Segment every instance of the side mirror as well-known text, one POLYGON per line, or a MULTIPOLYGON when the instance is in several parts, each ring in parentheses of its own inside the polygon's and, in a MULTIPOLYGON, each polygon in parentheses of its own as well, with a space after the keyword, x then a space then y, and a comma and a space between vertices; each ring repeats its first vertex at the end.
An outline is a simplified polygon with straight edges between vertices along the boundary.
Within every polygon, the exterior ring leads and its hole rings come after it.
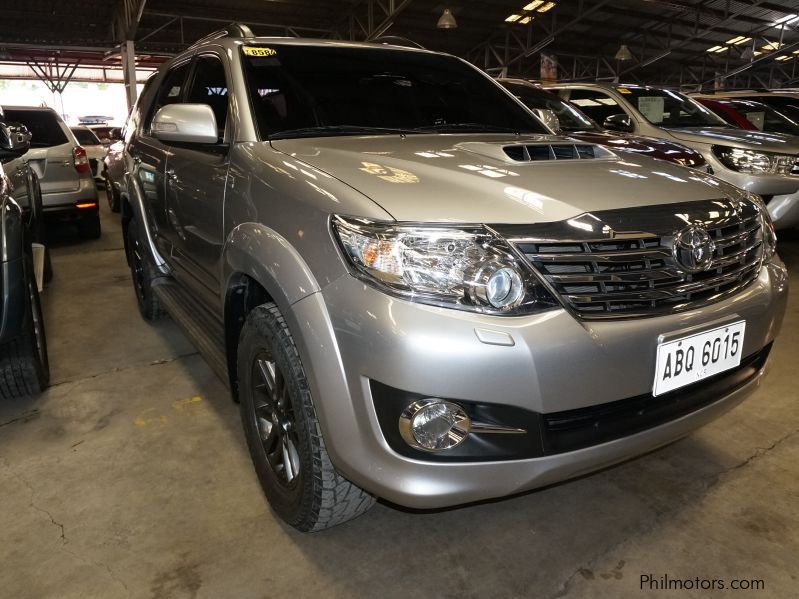
POLYGON ((632 121, 629 115, 625 114, 616 114, 607 117, 603 123, 603 127, 608 130, 624 132, 632 132, 634 129, 632 121))
POLYGON ((16 123, 0 123, 0 158, 5 159, 11 159, 19 157, 23 155, 30 149, 31 135, 27 128, 24 125, 16 123))
POLYGON ((544 125, 555 133, 560 133, 561 129, 558 116, 556 114, 553 110, 549 109, 536 108, 531 110, 535 115, 544 125))
POLYGON ((218 132, 215 116, 210 106, 206 104, 178 103, 164 106, 158 110, 153 119, 151 129, 154 136, 161 141, 170 142, 202 144, 215 144, 218 140, 218 132))

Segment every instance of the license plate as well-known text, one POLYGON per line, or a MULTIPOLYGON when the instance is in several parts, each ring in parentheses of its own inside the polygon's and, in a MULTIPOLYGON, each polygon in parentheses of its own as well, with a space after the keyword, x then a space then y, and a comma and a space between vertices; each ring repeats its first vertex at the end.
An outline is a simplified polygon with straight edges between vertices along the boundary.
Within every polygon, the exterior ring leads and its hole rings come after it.
POLYGON ((746 321, 740 321, 735 323, 700 333, 658 344, 655 378, 652 395, 656 396, 707 378, 737 366, 741 361, 746 321))

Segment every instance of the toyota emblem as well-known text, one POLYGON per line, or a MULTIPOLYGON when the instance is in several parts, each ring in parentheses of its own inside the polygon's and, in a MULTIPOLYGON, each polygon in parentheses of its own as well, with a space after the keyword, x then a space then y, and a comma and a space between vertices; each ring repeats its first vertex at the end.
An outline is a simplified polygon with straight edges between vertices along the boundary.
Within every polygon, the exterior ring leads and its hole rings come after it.
POLYGON ((696 225, 691 225, 678 232, 675 236, 673 252, 677 264, 686 272, 693 273, 706 270, 712 265, 715 249, 715 243, 703 227, 696 225))

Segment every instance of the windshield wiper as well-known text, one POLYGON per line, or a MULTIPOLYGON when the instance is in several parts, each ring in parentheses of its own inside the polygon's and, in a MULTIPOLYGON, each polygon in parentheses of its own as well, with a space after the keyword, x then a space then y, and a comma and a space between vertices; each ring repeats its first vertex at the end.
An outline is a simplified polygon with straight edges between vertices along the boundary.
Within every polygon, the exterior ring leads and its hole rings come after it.
POLYGON ((444 123, 415 127, 412 131, 427 131, 436 132, 457 131, 487 132, 510 133, 517 135, 522 134, 519 129, 493 125, 482 123, 474 123, 464 122, 462 123, 444 123))
POLYGON ((407 130, 397 128, 381 127, 375 127, 356 125, 321 125, 317 126, 285 130, 276 132, 267 136, 271 140, 296 137, 311 137, 333 135, 340 134, 344 135, 351 134, 355 135, 360 134, 408 134, 407 130))

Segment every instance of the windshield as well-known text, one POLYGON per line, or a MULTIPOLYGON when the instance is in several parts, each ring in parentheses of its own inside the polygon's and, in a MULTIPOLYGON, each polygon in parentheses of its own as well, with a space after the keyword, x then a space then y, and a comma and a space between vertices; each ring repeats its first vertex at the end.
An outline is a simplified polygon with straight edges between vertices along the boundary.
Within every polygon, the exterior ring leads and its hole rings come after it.
POLYGON ((96 145, 100 145, 101 143, 97 137, 91 130, 82 128, 73 128, 72 131, 76 138, 79 144, 83 146, 96 145))
POLYGON ((793 135, 799 135, 799 123, 774 109, 762 103, 743 100, 731 100, 726 102, 742 115, 759 130, 771 133, 783 133, 793 135))
POLYGON ((243 46, 242 55, 249 97, 262 139, 358 134, 382 135, 402 133, 443 132, 519 132, 548 133, 541 124, 475 68, 453 57, 422 52, 382 48, 284 45, 274 44, 269 46, 243 46))
POLYGON ((703 127, 729 127, 725 121, 697 102, 677 92, 650 88, 622 87, 617 90, 632 104, 636 107, 643 117, 651 123, 664 128, 703 127))
POLYGON ((586 131, 599 130, 598 126, 586 115, 570 104, 549 92, 523 84, 507 82, 504 86, 529 108, 534 109, 545 109, 552 110, 558 118, 561 130, 566 131, 586 131))

